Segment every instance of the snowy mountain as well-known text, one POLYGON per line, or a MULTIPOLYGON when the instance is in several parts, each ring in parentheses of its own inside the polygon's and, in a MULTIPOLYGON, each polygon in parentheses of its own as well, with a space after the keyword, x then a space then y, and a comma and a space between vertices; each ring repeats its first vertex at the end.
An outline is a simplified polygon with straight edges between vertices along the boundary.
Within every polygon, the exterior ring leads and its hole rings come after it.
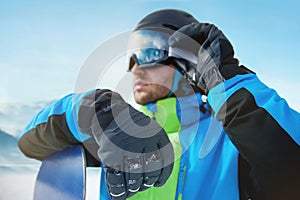
POLYGON ((38 161, 33 160, 25 157, 19 149, 17 145, 17 138, 1 130, 0 131, 0 169, 5 167, 9 167, 17 165, 25 165, 38 164, 38 161))
POLYGON ((0 144, 1 146, 0 151, 0 155, 3 155, 1 154, 6 153, 10 151, 13 151, 15 148, 17 140, 18 139, 1 130, 0 131, 0 144))

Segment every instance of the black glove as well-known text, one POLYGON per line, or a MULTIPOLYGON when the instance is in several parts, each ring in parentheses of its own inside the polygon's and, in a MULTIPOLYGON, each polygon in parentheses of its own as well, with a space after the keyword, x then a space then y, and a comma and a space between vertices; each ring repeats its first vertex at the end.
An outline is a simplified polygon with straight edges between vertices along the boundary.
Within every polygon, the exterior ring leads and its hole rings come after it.
POLYGON ((113 200, 123 200, 139 191, 144 190, 152 186, 161 186, 166 182, 172 171, 174 158, 173 149, 167 135, 160 125, 156 122, 142 113, 138 111, 125 102, 120 95, 109 90, 97 90, 97 91, 83 98, 79 111, 79 126, 81 131, 92 135, 95 139, 99 147, 98 152, 99 159, 104 165, 106 173, 106 182, 110 195, 113 200))
POLYGON ((192 23, 181 28, 177 31, 169 38, 170 56, 180 59, 185 59, 192 63, 194 67, 182 68, 183 72, 189 81, 196 85, 207 94, 210 89, 220 83, 238 74, 254 73, 243 66, 239 66, 238 60, 234 58, 234 51, 232 45, 222 32, 214 25, 206 23, 192 23))

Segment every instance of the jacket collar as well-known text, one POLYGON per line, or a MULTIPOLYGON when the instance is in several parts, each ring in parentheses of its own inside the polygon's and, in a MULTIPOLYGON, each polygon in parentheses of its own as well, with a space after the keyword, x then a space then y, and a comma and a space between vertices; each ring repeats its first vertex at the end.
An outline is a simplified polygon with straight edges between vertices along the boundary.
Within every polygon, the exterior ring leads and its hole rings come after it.
POLYGON ((209 112, 206 104, 202 103, 201 94, 197 93, 196 94, 177 98, 175 97, 171 97, 156 101, 156 102, 145 105, 140 105, 140 110, 150 117, 154 118, 166 131, 168 133, 172 133, 179 132, 183 128, 199 122, 200 117, 208 116, 209 112), (202 113, 199 108, 201 107, 199 106, 206 107, 206 113, 202 113))

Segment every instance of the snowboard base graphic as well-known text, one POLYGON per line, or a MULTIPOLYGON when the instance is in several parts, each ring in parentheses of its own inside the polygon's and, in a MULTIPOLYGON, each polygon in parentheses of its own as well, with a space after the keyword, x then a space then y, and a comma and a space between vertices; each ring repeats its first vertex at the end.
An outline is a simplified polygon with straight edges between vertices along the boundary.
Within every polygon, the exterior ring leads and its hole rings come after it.
POLYGON ((85 199, 86 163, 83 146, 77 146, 71 147, 56 153, 43 160, 36 180, 34 192, 34 200, 43 200, 47 199, 60 200, 81 200, 85 199))

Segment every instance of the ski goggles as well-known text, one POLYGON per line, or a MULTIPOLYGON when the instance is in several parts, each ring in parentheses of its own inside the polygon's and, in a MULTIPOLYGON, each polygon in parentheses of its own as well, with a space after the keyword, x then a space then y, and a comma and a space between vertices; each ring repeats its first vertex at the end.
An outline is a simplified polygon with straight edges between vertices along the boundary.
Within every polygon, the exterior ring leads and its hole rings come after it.
POLYGON ((171 35, 167 33, 151 30, 137 30, 132 33, 129 39, 127 53, 128 59, 128 71, 132 71, 131 70, 136 63, 140 68, 147 68, 151 67, 160 66, 159 64, 165 64, 163 63, 169 59, 168 51, 169 47, 168 46, 168 39, 171 35))

